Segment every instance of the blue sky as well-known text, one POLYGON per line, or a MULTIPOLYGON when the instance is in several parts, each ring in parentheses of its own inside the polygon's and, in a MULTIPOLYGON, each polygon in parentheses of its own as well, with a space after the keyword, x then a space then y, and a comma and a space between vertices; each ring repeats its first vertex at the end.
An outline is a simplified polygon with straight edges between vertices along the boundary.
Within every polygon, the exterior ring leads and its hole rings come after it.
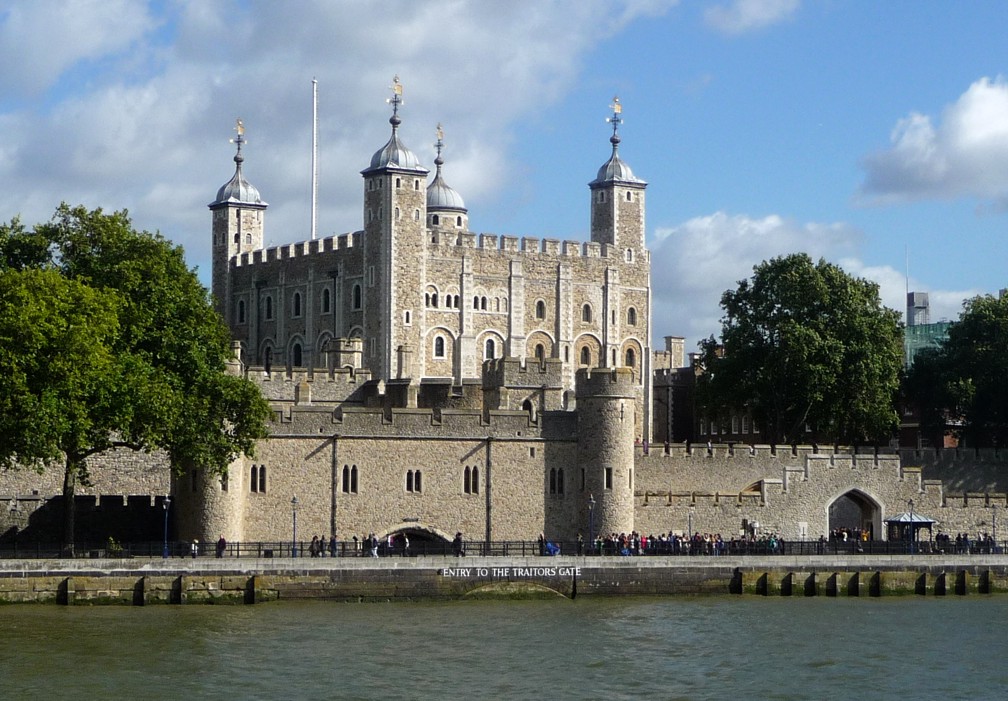
POLYGON ((209 283, 209 202, 233 171, 232 127, 239 116, 246 126, 245 174, 269 203, 266 240, 273 246, 309 238, 311 78, 319 80, 320 144, 319 235, 362 228, 362 170, 388 137, 388 86, 396 73, 405 85, 401 137, 433 171, 435 126, 445 125, 445 179, 466 199, 473 231, 566 239, 587 239, 589 182, 609 154, 608 104, 619 94, 624 107, 620 154, 648 184, 647 239, 652 250, 653 336, 685 335, 688 349, 720 328, 719 296, 767 258, 803 250, 880 283, 885 304, 902 311, 907 269, 910 289, 930 293, 933 320, 956 317, 964 298, 1006 287, 1008 200, 1008 50, 1002 37, 1008 14, 1004 2, 888 2, 772 0, 507 2, 190 2, 124 0, 0 2, 0 202, 0 220, 43 221, 60 202, 131 211, 135 224, 178 241, 209 283))

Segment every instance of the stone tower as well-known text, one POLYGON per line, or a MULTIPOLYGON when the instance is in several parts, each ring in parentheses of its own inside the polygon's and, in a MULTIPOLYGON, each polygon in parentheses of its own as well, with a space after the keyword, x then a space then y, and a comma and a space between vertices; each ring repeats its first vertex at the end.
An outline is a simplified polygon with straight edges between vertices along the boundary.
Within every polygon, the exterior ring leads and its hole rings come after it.
POLYGON ((618 127, 622 123, 620 102, 617 96, 612 106, 614 113, 608 120, 613 126, 613 134, 610 138, 612 153, 608 161, 599 169, 596 179, 589 183, 592 198, 591 215, 591 241, 615 246, 622 252, 630 251, 629 257, 635 258, 643 254, 645 241, 645 190, 647 183, 634 175, 628 165, 619 157, 618 148, 620 141, 618 127))
POLYGON ((426 177, 429 171, 421 166, 417 158, 400 140, 398 130, 401 120, 397 113, 402 102, 402 86, 397 76, 393 83, 391 136, 387 143, 373 155, 370 166, 361 172, 364 179, 364 250, 363 269, 358 280, 353 283, 353 306, 361 312, 364 364, 379 378, 416 376, 415 368, 396 368, 400 346, 423 347, 422 325, 416 316, 423 307, 423 281, 425 277, 426 177), (355 287, 360 284, 360 305, 355 287))
POLYGON ((630 533, 634 528, 634 461, 635 411, 638 388, 633 372, 626 368, 600 369, 577 371, 576 382, 578 438, 578 460, 584 472, 585 489, 580 513, 589 513, 589 498, 594 498, 593 517, 593 535, 613 533, 630 533))
MULTIPOLYGON (((219 189, 215 201, 207 205, 212 213, 212 290, 215 302, 215 307, 229 325, 233 324, 236 312, 231 297, 230 265, 233 258, 239 254, 262 249, 264 245, 264 222, 267 203, 261 200, 259 191, 246 180, 242 173, 244 134, 244 128, 241 120, 237 120, 237 136, 233 141, 238 148, 234 160, 237 169, 231 179, 219 189)), ((245 312, 251 314, 252 309, 245 312)))

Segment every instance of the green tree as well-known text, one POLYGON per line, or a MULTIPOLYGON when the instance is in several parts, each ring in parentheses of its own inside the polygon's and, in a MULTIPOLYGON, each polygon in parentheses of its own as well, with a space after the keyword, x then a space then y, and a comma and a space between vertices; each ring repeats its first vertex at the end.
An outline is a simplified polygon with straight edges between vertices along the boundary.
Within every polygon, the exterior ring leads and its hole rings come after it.
POLYGON ((918 355, 908 375, 906 389, 908 399, 916 405, 921 417, 922 429, 929 429, 939 437, 948 428, 963 442, 977 446, 1002 446, 1008 444, 1008 296, 984 295, 965 300, 961 317, 950 325, 947 340, 937 349, 918 355))
POLYGON ((698 386, 700 405, 710 418, 722 418, 733 412, 749 412, 767 440, 777 444, 802 442, 807 424, 830 441, 854 443, 888 438, 898 423, 894 405, 902 364, 902 336, 897 313, 881 305, 877 284, 848 275, 840 268, 821 259, 816 265, 806 254, 792 254, 755 265, 752 279, 740 281, 737 289, 724 292, 721 302, 724 313, 720 342, 713 337, 701 343, 704 371, 698 386))
POLYGON ((0 461, 5 467, 28 465, 43 470, 59 459, 64 468, 64 545, 72 552, 74 537, 73 497, 76 485, 88 481, 87 458, 113 447, 167 451, 176 472, 198 466, 220 473, 240 454, 252 454, 256 440, 265 436, 269 405, 251 382, 224 372, 231 354, 229 334, 194 272, 186 266, 182 250, 157 234, 135 231, 126 212, 109 214, 61 204, 52 220, 28 232, 17 220, 0 229, 1 270, 6 279, 0 319, 4 355, 0 358, 0 461), (39 334, 35 349, 18 342, 21 333, 39 334), (54 362, 65 371, 53 373, 54 362))

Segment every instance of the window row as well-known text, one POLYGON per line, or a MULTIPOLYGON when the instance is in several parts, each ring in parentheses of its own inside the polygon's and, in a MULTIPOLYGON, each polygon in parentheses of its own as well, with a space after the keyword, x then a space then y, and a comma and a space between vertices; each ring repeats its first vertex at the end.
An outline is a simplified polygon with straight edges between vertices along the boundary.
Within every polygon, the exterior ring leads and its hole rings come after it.
MULTIPOLYGON (((383 189, 383 180, 380 178, 372 178, 367 181, 366 191, 371 191, 383 189)), ((413 178, 413 187, 414 191, 420 191, 421 185, 421 180, 417 178, 413 178)), ((394 185, 395 189, 402 189, 402 176, 397 176, 394 181, 394 185)))
MULTIPOLYGON (((294 292, 290 300, 290 310, 292 318, 299 318, 304 314, 305 304, 301 292, 294 292)), ((320 313, 329 314, 332 310, 332 294, 329 288, 323 288, 320 297, 320 313)), ((266 295, 262 300, 262 307, 264 318, 271 321, 274 317, 274 305, 272 295, 266 295)), ((244 324, 247 320, 247 309, 245 300, 238 300, 236 309, 237 323, 244 324)), ((354 298, 357 302, 355 308, 359 308, 360 292, 360 286, 355 284, 354 293, 354 298)))
POLYGON ((561 468, 551 468, 549 475, 549 494, 560 496, 564 494, 564 470, 561 468))
POLYGON ((479 494, 479 466, 465 466, 463 476, 463 492, 467 494, 479 494))
POLYGON ((421 470, 407 470, 405 482, 405 491, 412 493, 420 493, 422 490, 422 474, 421 470))
POLYGON ((341 474, 341 491, 344 493, 351 493, 356 494, 358 491, 358 469, 356 465, 344 465, 341 474))

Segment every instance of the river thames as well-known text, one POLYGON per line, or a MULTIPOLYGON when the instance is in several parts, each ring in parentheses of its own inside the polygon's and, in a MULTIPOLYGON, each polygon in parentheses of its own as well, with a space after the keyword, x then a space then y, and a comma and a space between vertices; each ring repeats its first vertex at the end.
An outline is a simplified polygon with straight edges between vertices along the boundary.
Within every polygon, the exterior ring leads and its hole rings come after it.
POLYGON ((65 607, 50 605, 19 605, 0 608, 0 670, 5 698, 417 699, 510 698, 630 699, 821 699, 828 698, 903 699, 1002 699, 1008 684, 1004 662, 1008 597, 970 597, 869 599, 724 597, 680 598, 581 598, 574 600, 430 603, 343 604, 315 602, 238 606, 65 607))

